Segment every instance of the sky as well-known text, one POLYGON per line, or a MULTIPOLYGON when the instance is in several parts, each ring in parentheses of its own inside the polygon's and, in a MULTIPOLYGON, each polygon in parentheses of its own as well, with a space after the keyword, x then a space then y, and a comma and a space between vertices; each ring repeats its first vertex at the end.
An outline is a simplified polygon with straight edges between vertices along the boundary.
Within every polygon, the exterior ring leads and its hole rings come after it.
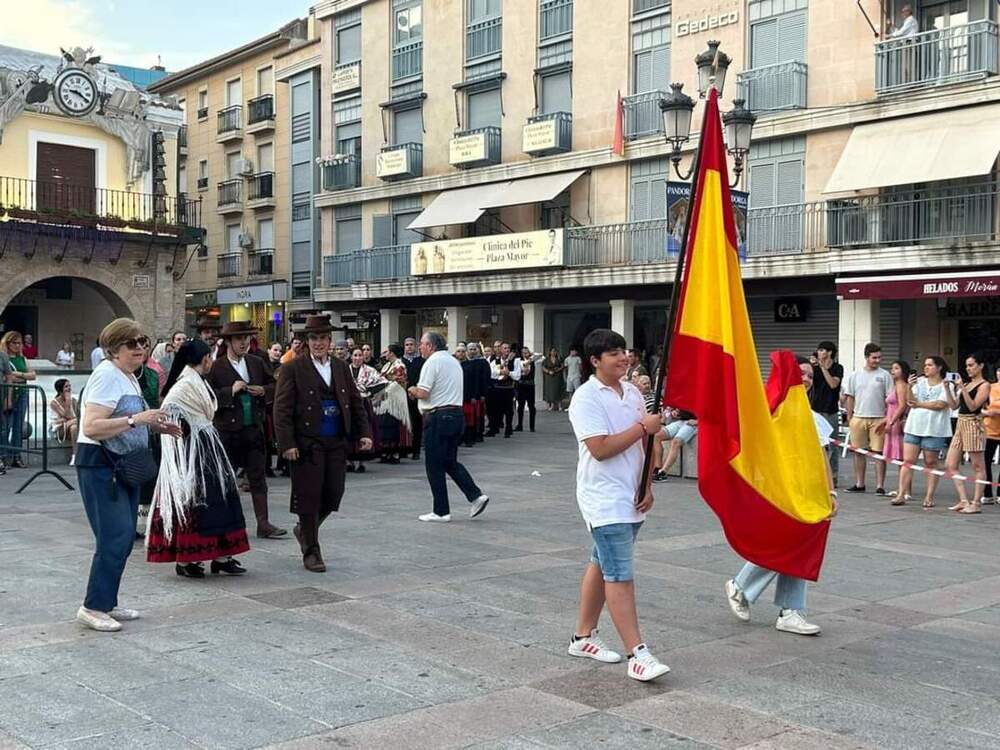
POLYGON ((59 55, 59 47, 93 47, 103 62, 144 67, 156 65, 158 56, 168 71, 177 71, 265 35, 297 17, 306 17, 311 0, 0 0, 0 44, 59 55))

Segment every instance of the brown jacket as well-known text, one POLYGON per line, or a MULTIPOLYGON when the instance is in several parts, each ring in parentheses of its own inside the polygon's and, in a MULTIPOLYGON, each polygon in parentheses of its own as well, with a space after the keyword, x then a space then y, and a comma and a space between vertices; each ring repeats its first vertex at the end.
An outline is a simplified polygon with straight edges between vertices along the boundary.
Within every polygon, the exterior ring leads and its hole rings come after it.
MULTIPOLYGON (((232 388, 234 383, 241 378, 227 357, 224 353, 214 363, 206 380, 215 393, 218 401, 218 408, 215 415, 214 424, 219 431, 237 431, 243 428, 243 411, 238 399, 234 398, 232 388)), ((254 424, 264 425, 267 402, 273 399, 275 385, 274 380, 259 357, 248 354, 244 358, 249 376, 248 384, 262 386, 266 392, 264 396, 252 397, 254 424)))
POLYGON ((316 369, 309 355, 297 357, 281 366, 274 404, 274 422, 279 452, 302 446, 302 438, 319 437, 322 402, 325 393, 327 399, 335 394, 342 413, 345 433, 352 439, 371 437, 371 430, 366 412, 347 364, 336 357, 331 356, 331 385, 328 387, 316 369))

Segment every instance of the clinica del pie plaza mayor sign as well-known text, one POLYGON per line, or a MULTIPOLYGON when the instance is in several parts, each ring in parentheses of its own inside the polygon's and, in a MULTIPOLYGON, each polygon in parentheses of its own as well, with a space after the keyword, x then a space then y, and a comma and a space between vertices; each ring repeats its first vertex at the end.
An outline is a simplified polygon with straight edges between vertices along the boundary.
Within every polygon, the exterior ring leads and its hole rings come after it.
POLYGON ((411 245, 411 273, 415 276, 442 274, 476 272, 511 269, 560 266, 563 261, 563 229, 551 229, 529 232, 424 242, 411 245))

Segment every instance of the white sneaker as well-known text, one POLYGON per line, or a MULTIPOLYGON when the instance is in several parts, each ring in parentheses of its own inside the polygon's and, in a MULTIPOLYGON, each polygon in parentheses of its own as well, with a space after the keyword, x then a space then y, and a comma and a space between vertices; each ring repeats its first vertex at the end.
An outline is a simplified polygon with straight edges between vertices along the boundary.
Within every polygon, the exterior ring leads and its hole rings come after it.
POLYGON ((136 534, 145 537, 147 530, 149 511, 149 506, 140 505, 138 510, 136 528, 136 534))
POLYGON ((72 467, 75 466, 75 455, 71 455, 70 462, 69 460, 68 466, 72 467))
POLYGON ((808 622, 805 618, 802 613, 796 610, 781 610, 777 619, 775 626, 777 630, 801 635, 817 635, 821 632, 821 628, 817 625, 808 622))
POLYGON ((433 513, 424 514, 419 516, 418 520, 426 522, 434 522, 443 523, 450 522, 451 518, 450 514, 440 516, 432 512, 433 513))
POLYGON ((120 622, 123 621, 132 621, 140 618, 140 614, 135 610, 126 608, 116 607, 108 614, 114 619, 120 622))
POLYGON ((474 518, 483 513, 490 499, 487 495, 483 494, 478 497, 472 504, 470 511, 470 518, 474 518))
POLYGON ((728 603, 731 610, 736 617, 741 621, 746 622, 750 620, 750 606, 743 593, 736 584, 735 579, 730 579, 725 584, 725 589, 728 603))
POLYGON ((121 624, 107 613, 88 609, 81 606, 76 615, 76 620, 82 624, 94 630, 104 632, 115 632, 121 630, 121 624))
POLYGON ((628 676, 639 681, 650 681, 670 672, 670 668, 662 663, 651 654, 644 643, 636 647, 632 657, 628 661, 628 676))
POLYGON ((598 635, 598 629, 593 629, 588 637, 571 640, 568 649, 569 655, 577 657, 588 657, 606 663, 618 663, 623 659, 620 654, 607 648, 598 635))

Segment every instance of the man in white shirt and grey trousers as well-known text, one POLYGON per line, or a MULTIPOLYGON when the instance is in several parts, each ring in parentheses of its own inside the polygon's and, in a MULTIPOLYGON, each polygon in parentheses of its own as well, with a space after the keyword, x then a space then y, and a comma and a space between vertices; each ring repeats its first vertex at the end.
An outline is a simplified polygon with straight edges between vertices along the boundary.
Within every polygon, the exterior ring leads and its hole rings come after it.
POLYGON ((423 420, 425 468, 433 497, 433 512, 419 516, 419 520, 427 522, 447 522, 451 520, 446 479, 446 474, 452 478, 471 504, 470 517, 474 518, 484 511, 490 498, 482 492, 464 466, 457 459, 458 448, 464 433, 463 396, 463 374, 460 363, 447 352, 447 340, 439 333, 429 332, 420 337, 419 350, 425 361, 420 372, 418 384, 407 390, 416 401, 423 420))

